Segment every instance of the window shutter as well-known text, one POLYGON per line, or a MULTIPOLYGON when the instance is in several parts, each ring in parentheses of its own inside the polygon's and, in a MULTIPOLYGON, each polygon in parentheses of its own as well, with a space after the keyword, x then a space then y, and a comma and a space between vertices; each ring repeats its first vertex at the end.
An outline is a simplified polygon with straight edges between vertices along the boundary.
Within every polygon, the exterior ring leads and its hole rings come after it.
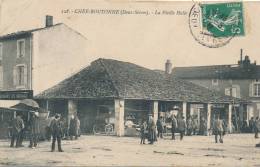
POLYGON ((253 83, 250 83, 249 86, 249 96, 252 97, 253 95, 253 83))
POLYGON ((17 66, 13 67, 13 85, 16 86, 17 86, 17 67, 15 67, 17 66))
POLYGON ((24 85, 26 89, 27 87, 27 75, 28 77, 27 73, 28 69, 27 71, 27 65, 24 65, 24 85))
POLYGON ((21 48, 22 46, 22 50, 21 53, 22 51, 22 56, 25 56, 25 40, 24 42, 23 40, 22 44, 21 48))
POLYGON ((240 94, 241 90, 240 92, 240 87, 241 86, 237 85, 237 97, 240 98, 241 98, 241 92, 240 94))
POLYGON ((0 66, 0 89, 3 88, 3 68, 4 67, 0 66))

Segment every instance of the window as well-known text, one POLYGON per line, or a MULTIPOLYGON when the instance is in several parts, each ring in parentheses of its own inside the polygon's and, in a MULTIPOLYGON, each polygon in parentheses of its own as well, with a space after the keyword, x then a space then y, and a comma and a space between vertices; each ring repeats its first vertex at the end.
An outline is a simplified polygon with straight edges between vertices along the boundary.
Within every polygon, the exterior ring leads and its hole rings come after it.
POLYGON ((258 97, 260 96, 260 82, 257 82, 253 83, 253 96, 258 97))
POLYGON ((24 57, 25 53, 25 40, 23 39, 19 40, 17 40, 17 58, 19 58, 24 57))
POLYGON ((217 86, 218 84, 218 79, 212 79, 212 85, 217 86))
POLYGON ((27 69, 26 65, 22 64, 18 65, 17 64, 14 68, 13 73, 13 78, 14 86, 16 86, 16 88, 25 88, 25 87, 27 83, 27 69))
POLYGON ((225 88, 225 95, 230 96, 231 95, 230 92, 230 88, 225 88))
POLYGON ((232 87, 225 88, 225 95, 235 97, 240 98, 240 89, 239 85, 232 85, 232 87))
POLYGON ((19 86, 24 85, 24 66, 18 66, 17 69, 18 75, 17 82, 18 80, 17 85, 19 86))
POLYGON ((3 58, 3 46, 1 42, 0 44, 0 60, 4 59, 3 58))

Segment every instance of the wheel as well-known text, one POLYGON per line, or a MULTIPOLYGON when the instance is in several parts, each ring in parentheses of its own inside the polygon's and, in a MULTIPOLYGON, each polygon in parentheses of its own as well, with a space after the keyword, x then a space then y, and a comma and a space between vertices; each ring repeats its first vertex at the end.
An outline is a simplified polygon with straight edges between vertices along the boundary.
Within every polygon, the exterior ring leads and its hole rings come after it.
POLYGON ((93 128, 93 133, 96 134, 100 134, 102 131, 99 125, 94 125, 93 128))
POLYGON ((105 125, 105 131, 106 135, 110 135, 113 134, 113 125, 109 124, 105 125))

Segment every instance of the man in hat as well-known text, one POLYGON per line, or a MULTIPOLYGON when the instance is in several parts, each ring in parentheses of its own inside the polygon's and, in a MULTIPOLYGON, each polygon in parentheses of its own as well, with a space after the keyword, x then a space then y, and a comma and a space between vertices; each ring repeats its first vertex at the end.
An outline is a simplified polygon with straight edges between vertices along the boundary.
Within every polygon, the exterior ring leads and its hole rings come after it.
POLYGON ((155 140, 156 142, 156 125, 153 118, 152 114, 149 114, 148 121, 148 132, 149 140, 149 144, 153 144, 154 142, 155 140))
POLYGON ((31 148, 35 148, 37 145, 38 139, 40 132, 39 116, 39 112, 32 111, 31 114, 30 120, 29 121, 30 139, 30 143, 29 147, 31 148))
POLYGON ((185 117, 183 115, 178 121, 178 129, 180 133, 180 140, 183 140, 183 137, 185 133, 186 127, 185 117))
POLYGON ((24 123, 23 119, 22 119, 20 114, 18 113, 14 119, 13 119, 12 123, 11 136, 12 136, 11 138, 11 142, 10 147, 14 147, 14 142, 16 139, 16 147, 20 147, 21 146, 20 143, 21 145, 20 140, 22 131, 24 128, 24 123))
POLYGON ((175 115, 173 113, 171 120, 172 118, 171 122, 172 126, 171 132, 172 130, 172 140, 175 140, 175 134, 177 130, 177 120, 175 115))
POLYGON ((50 128, 51 126, 52 138, 52 144, 51 151, 54 152, 55 150, 55 145, 57 139, 58 146, 58 150, 59 152, 63 152, 62 148, 61 147, 62 130, 62 123, 60 119, 61 115, 60 117, 60 114, 56 114, 54 118, 51 123, 51 124, 50 128))
POLYGON ((220 116, 217 116, 213 124, 213 133, 215 136, 215 143, 218 143, 218 135, 219 137, 219 142, 222 143, 223 143, 223 129, 224 131, 223 126, 223 121, 218 117, 220 116))
POLYGON ((156 124, 157 128, 157 137, 159 138, 163 138, 163 133, 164 125, 163 118, 161 115, 159 119, 158 119, 156 124))

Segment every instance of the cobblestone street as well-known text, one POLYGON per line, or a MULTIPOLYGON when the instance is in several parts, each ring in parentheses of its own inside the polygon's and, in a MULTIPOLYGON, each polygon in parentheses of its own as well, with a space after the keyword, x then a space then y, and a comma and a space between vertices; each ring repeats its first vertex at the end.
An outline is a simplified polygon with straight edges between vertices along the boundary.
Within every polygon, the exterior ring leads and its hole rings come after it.
MULTIPOLYGON (((32 149, 26 147, 18 148, 10 148, 8 140, 1 140, 0 145, 0 164, 4 166, 8 165, 27 166, 82 166, 109 166, 113 165, 118 166, 230 166, 239 166, 243 167, 250 166, 260 166, 260 148, 256 148, 255 146, 260 140, 255 140, 252 134, 236 134, 234 135, 229 135, 224 137, 224 144, 215 144, 213 136, 199 136, 185 137, 183 141, 178 141, 180 140, 173 141, 168 138, 162 139, 153 145, 139 145, 139 138, 98 136, 83 136, 78 140, 69 141, 65 140, 62 141, 64 152, 62 153, 58 152, 50 153, 50 142, 44 142, 40 143, 38 148, 32 149)), ((25 146, 27 146, 29 142, 24 142, 25 146)))

